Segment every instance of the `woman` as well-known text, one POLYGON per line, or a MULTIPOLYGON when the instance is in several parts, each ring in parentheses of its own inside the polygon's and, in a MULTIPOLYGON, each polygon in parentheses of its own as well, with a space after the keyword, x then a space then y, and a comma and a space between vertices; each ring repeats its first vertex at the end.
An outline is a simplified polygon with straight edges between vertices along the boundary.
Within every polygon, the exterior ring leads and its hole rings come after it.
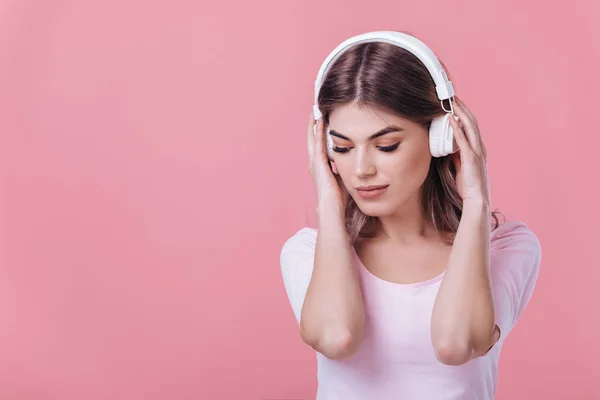
POLYGON ((281 265, 285 287, 304 342, 317 351, 318 371, 318 400, 439 399, 494 399, 497 386, 498 361, 502 345, 533 293, 541 258, 541 246, 535 234, 521 221, 501 223, 490 207, 489 183, 486 170, 486 152, 476 118, 457 96, 440 104, 431 74, 418 57, 408 50, 386 42, 360 43, 346 50, 330 68, 318 92, 318 106, 323 116, 315 127, 312 112, 307 133, 309 168, 318 195, 317 228, 303 227, 290 237, 281 249, 281 265), (449 118, 458 152, 432 158, 429 136, 431 121, 444 115, 450 108, 458 119, 449 118))

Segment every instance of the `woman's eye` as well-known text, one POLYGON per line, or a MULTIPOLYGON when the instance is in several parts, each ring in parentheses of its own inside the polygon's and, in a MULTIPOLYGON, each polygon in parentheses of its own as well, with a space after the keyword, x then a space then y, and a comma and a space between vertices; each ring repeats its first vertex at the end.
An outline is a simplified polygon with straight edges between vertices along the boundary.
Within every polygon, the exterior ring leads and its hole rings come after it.
POLYGON ((381 151, 386 152, 390 152, 396 150, 399 145, 399 143, 396 143, 396 144, 389 146, 382 146, 378 147, 381 151))
POLYGON ((335 146, 331 149, 335 152, 340 153, 345 153, 349 151, 349 148, 335 146))
MULTIPOLYGON (((378 146, 378 150, 385 152, 391 152, 397 149, 400 143, 396 143, 396 144, 389 146, 378 146)), ((340 153, 347 153, 350 149, 351 148, 345 147, 333 146, 332 150, 335 152, 340 153)))

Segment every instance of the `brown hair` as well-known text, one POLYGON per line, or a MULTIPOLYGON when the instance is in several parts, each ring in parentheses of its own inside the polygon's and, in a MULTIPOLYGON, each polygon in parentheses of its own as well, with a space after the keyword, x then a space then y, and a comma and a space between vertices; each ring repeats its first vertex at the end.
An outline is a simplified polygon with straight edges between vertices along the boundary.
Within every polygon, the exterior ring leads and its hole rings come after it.
MULTIPOLYGON (((420 124, 428 131, 432 120, 445 113, 437 96, 433 79, 424 64, 412 53, 395 45, 383 42, 371 42, 355 45, 340 56, 331 67, 322 83, 318 96, 318 105, 323 115, 325 124, 329 124, 329 115, 337 106, 353 103, 359 107, 366 106, 385 110, 420 124)), ((453 243, 462 213, 462 200, 457 190, 456 177, 456 170, 449 156, 432 158, 428 174, 422 188, 422 210, 425 217, 449 244, 453 243)), ((378 218, 368 216, 362 212, 350 195, 346 210, 346 228, 352 244, 359 237, 373 237, 378 227, 378 218)), ((494 230, 500 225, 494 210, 491 214, 495 221, 494 230)), ((450 110, 449 100, 444 100, 444 108, 450 110)), ((450 80, 452 79, 445 65, 440 61, 450 80)), ((336 175, 339 184, 341 178, 336 175)))

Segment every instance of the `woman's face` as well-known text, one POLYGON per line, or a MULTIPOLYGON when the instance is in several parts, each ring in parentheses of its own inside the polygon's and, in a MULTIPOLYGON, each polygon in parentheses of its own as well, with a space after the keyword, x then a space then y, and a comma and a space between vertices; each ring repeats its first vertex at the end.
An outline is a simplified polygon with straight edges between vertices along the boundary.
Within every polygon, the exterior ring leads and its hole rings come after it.
POLYGON ((328 129, 333 141, 333 160, 344 185, 363 213, 371 216, 380 217, 393 214, 399 210, 410 200, 415 200, 428 174, 431 160, 429 149, 428 132, 420 125, 382 110, 365 107, 361 109, 352 104, 337 107, 330 113, 328 129), (382 189, 371 191, 360 188, 369 185, 386 186, 382 189))

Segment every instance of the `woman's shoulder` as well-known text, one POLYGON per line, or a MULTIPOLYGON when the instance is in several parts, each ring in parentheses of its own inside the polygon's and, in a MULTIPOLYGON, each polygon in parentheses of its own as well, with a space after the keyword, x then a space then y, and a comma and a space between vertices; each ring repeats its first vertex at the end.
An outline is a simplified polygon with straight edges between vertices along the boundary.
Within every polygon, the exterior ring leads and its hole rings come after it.
POLYGON ((525 222, 520 220, 513 221, 506 221, 498 225, 491 233, 491 252, 505 249, 514 248, 522 250, 522 249, 527 248, 535 252, 541 252, 541 244, 539 238, 525 222))
POLYGON ((316 247, 317 229, 309 227, 302 227, 286 238, 281 249, 281 255, 282 259, 299 258, 297 257, 309 256, 314 253, 316 247))
POLYGON ((317 230, 318 229, 306 226, 298 229, 293 233, 287 237, 284 243, 284 246, 289 245, 303 244, 306 245, 316 244, 317 230))
MULTIPOLYGON (((514 221, 505 221, 499 224, 496 228, 492 230, 490 235, 492 252, 505 249, 517 249, 522 250, 526 248, 534 252, 541 252, 541 244, 539 238, 529 226, 523 220, 516 220, 514 221)), ((282 253, 287 253, 296 254, 301 253, 305 254, 314 252, 316 244, 318 229, 306 226, 298 229, 293 233, 287 237, 282 247, 282 253)))

